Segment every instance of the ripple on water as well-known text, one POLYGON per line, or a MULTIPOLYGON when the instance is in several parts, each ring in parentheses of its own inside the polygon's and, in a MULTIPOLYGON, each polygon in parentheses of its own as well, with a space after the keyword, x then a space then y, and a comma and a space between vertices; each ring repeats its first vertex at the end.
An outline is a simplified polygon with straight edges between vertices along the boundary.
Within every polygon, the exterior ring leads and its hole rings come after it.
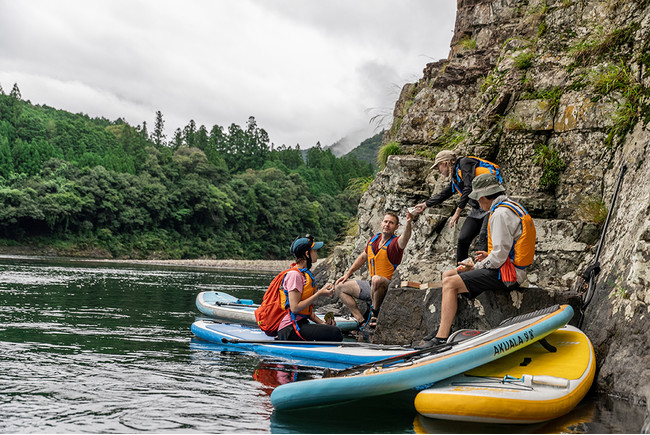
POLYGON ((3 398, 0 413, 0 427, 7 431, 29 432, 52 431, 59 432, 78 431, 82 427, 91 432, 114 431, 122 432, 145 431, 195 430, 203 432, 268 431, 268 423, 257 413, 253 416, 241 411, 245 409, 270 414, 270 410, 260 407, 260 398, 268 400, 258 389, 255 381, 238 366, 251 364, 248 359, 231 365, 232 358, 216 358, 212 351, 204 358, 199 354, 190 359, 185 348, 182 361, 166 352, 139 351, 126 355, 99 354, 92 352, 67 352, 76 350, 68 347, 45 346, 39 343, 25 343, 19 346, 2 342, 0 348, 6 356, 8 370, 2 372, 0 391, 3 398), (29 423, 19 416, 30 415, 29 423), (37 348, 42 352, 33 352, 37 348))

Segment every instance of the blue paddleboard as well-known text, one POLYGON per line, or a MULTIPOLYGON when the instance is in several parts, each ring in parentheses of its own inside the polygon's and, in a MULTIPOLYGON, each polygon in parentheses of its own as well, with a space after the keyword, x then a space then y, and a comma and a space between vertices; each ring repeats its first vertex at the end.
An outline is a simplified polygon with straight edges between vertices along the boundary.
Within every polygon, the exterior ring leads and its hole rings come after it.
POLYGON ((244 325, 219 323, 203 320, 192 323, 191 329, 195 336, 201 339, 218 345, 229 350, 249 351, 261 355, 280 357, 287 361, 332 368, 343 368, 375 361, 404 354, 413 350, 399 346, 376 345, 367 343, 349 342, 326 342, 280 341, 268 336, 258 328, 244 325))

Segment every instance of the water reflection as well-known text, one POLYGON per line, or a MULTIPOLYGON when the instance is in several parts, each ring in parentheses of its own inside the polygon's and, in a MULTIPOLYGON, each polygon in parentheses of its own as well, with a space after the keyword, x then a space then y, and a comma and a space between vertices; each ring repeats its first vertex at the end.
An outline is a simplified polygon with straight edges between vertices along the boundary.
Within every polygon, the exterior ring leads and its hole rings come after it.
POLYGON ((574 410, 568 414, 548 422, 533 424, 489 424, 465 422, 440 420, 425 417, 418 415, 414 421, 413 426, 416 433, 425 434, 456 433, 576 433, 588 433, 585 423, 593 420, 594 414, 594 401, 582 401, 574 410))
POLYGON ((253 374, 253 378, 265 386, 264 391, 269 397, 275 388, 275 387, 299 380, 299 370, 298 366, 284 366, 281 364, 259 363, 253 374))

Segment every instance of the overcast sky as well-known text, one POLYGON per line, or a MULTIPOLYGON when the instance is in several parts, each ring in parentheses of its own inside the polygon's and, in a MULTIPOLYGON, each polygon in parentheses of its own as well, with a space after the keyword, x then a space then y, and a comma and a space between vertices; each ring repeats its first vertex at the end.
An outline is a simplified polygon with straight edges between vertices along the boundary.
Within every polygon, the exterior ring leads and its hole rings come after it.
POLYGON ((456 0, 54 0, 0 0, 0 83, 7 94, 17 82, 25 101, 112 120, 121 117, 134 126, 145 121, 152 132, 156 111, 161 110, 168 136, 177 128, 183 128, 191 119, 209 129, 216 124, 226 128, 233 123, 245 127, 248 117, 253 115, 275 145, 310 147, 319 141, 326 146, 353 132, 366 129, 368 137, 377 126, 368 122, 374 117, 387 124, 402 85, 419 79, 426 64, 448 56, 455 18, 456 0))

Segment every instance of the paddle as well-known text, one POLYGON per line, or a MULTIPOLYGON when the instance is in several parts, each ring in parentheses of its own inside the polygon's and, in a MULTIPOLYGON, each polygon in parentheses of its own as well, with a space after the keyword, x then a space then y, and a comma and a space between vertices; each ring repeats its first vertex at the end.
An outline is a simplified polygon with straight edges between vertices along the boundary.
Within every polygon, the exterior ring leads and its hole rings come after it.
POLYGON ((373 344, 369 343, 353 342, 343 342, 321 341, 302 341, 280 340, 251 340, 229 339, 222 336, 221 342, 225 344, 253 344, 276 345, 307 345, 311 346, 315 345, 320 346, 330 346, 353 347, 364 347, 372 349, 393 350, 398 350, 403 349, 405 353, 410 352, 411 348, 405 348, 401 346, 373 344))
POLYGON ((328 368, 324 370, 323 377, 333 377, 344 376, 352 374, 360 373, 368 369, 380 366, 391 365, 400 362, 406 362, 415 358, 416 357, 422 357, 443 352, 451 349, 453 345, 446 344, 442 344, 427 348, 413 351, 380 360, 362 364, 344 369, 336 371, 328 368))
POLYGON ((625 163, 621 168, 614 193, 611 202, 605 222, 602 230, 600 239, 594 261, 585 271, 582 275, 583 279, 588 282, 587 290, 581 294, 582 298, 582 303, 580 309, 580 316, 577 325, 580 329, 584 318, 584 312, 593 297, 597 275, 599 274, 600 270, 599 258, 609 222, 615 203, 623 176, 626 171, 627 167, 625 163))
POLYGON ((246 303, 226 302, 220 302, 216 301, 212 303, 217 306, 232 306, 237 307, 254 308, 259 307, 259 304, 255 304, 251 302, 250 304, 246 303))

